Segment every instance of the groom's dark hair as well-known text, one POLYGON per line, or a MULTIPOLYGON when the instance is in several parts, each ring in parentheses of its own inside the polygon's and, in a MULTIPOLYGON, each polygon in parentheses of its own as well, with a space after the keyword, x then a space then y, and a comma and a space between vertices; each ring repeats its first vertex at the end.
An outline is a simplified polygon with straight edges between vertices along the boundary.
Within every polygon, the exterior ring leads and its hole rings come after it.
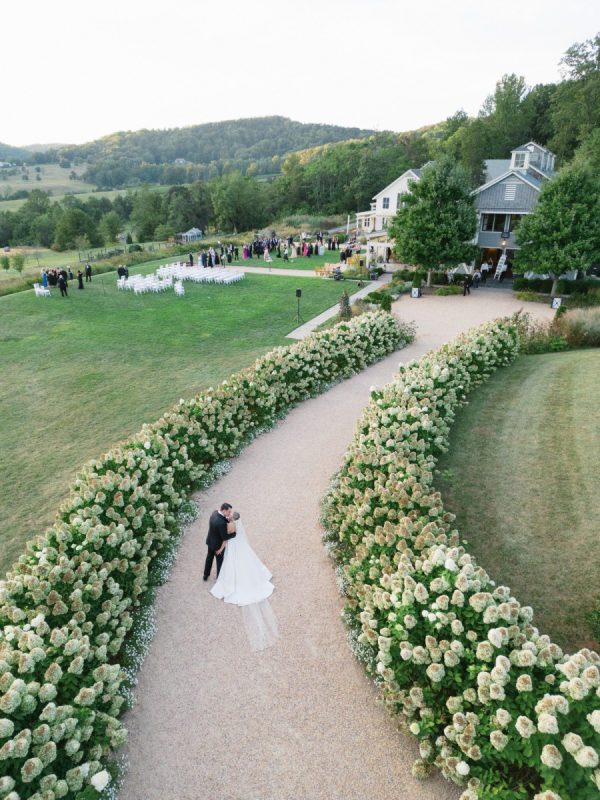
POLYGON ((232 508, 231 504, 227 503, 223 503, 220 508, 221 511, 225 511, 230 509, 232 508))

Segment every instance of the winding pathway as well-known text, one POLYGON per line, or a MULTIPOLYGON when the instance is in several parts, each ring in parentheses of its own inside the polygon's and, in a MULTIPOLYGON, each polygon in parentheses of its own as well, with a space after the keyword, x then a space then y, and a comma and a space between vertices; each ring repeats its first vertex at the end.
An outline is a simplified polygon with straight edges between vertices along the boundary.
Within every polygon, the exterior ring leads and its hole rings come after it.
MULTIPOLYGON (((187 531, 168 583, 160 591, 156 608, 157 632, 136 686, 137 703, 124 721, 131 734, 127 750, 130 768, 119 798, 129 800, 315 800, 455 800, 461 792, 438 775, 424 782, 411 777, 411 765, 419 752, 414 738, 396 732, 395 724, 375 701, 376 691, 349 650, 339 616, 342 605, 332 567, 321 541, 319 502, 341 461, 372 386, 389 383, 400 362, 415 359, 474 325, 522 308, 508 293, 480 288, 469 296, 403 298, 394 305, 394 313, 418 323, 417 339, 412 345, 293 410, 273 431, 258 438, 234 461, 230 473, 196 497, 200 517, 187 531), (251 653, 240 609, 215 600, 208 591, 215 578, 202 582, 207 522, 211 511, 225 500, 241 511, 251 543, 274 574, 275 591, 270 602, 279 622, 280 640, 269 650, 251 653)), ((537 304, 526 304, 537 318, 549 317, 551 310, 537 304)))

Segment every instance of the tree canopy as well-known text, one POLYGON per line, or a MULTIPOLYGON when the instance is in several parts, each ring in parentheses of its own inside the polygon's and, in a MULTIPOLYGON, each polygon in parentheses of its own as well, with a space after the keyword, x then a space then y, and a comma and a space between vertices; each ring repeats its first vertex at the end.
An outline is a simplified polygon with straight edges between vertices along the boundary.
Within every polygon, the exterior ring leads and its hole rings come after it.
POLYGON ((412 182, 410 192, 403 196, 403 203, 389 227, 389 236, 395 240, 395 252, 400 260, 432 271, 442 264, 451 267, 473 259, 477 250, 472 243, 477 228, 477 215, 470 191, 468 174, 465 169, 459 166, 448 156, 442 156, 433 164, 423 169, 420 182, 412 182))
POLYGON ((533 212, 522 219, 516 231, 516 240, 520 247, 515 254, 515 266, 524 271, 532 271, 538 273, 550 273, 555 279, 553 289, 554 293, 558 276, 568 270, 588 270, 600 256, 600 180, 588 169, 575 166, 563 170, 551 181, 547 182, 541 190, 538 203, 533 212))

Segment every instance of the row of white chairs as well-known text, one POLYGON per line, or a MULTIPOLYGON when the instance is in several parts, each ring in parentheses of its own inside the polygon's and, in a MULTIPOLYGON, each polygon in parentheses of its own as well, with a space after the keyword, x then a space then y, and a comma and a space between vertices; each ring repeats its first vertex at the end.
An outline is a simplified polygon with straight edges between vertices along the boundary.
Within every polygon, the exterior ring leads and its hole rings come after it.
POLYGON ((188 280, 198 283, 222 283, 229 284, 244 279, 245 273, 241 270, 237 270, 229 268, 216 268, 186 267, 182 268, 178 265, 165 265, 157 269, 157 275, 162 277, 167 276, 171 276, 181 281, 188 280))
POLYGON ((52 295, 49 289, 42 286, 38 283, 34 283, 33 287, 35 292, 35 296, 44 296, 48 297, 52 295))
POLYGON ((145 276, 135 275, 128 278, 122 277, 117 280, 117 287, 121 289, 133 290, 135 294, 139 294, 152 291, 159 292, 173 287, 178 295, 183 295, 183 281, 188 280, 198 283, 215 283, 228 285, 244 279, 245 273, 241 270, 218 268, 186 267, 183 261, 158 267, 155 274, 151 273, 145 276))
POLYGON ((170 278, 163 280, 158 279, 155 275, 141 276, 137 275, 129 278, 119 278, 117 281, 117 287, 122 289, 133 290, 135 294, 139 294, 152 291, 157 292, 166 290, 172 288, 173 280, 170 278))

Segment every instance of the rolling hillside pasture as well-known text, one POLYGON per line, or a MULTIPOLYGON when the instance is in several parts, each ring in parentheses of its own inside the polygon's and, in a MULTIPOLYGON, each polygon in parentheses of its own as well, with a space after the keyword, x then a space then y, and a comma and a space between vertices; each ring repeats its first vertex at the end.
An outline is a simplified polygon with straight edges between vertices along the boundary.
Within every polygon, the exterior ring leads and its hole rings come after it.
POLYGON ((210 385, 251 364, 255 358, 274 347, 291 343, 283 337, 296 326, 296 287, 302 288, 301 315, 308 320, 337 302, 342 290, 337 283, 306 278, 251 275, 231 286, 185 284, 185 297, 177 297, 171 292, 138 296, 117 290, 114 273, 96 277, 79 292, 71 282, 67 299, 54 290, 51 298, 36 298, 32 291, 0 298, 0 358, 4 367, 0 397, 0 481, 3 489, 0 507, 0 569, 6 570, 23 549, 24 543, 50 525, 80 465, 157 418, 182 397, 189 398, 210 385))
MULTIPOLYGON (((92 197, 100 199, 106 198, 112 201, 118 196, 125 194, 129 191, 135 191, 135 189, 121 189, 101 191, 93 191, 89 190, 83 191, 75 191, 71 184, 71 188, 60 194, 52 193, 51 201, 61 201, 68 195, 75 194, 78 200, 85 201, 92 197)), ((5 211, 16 211, 26 202, 26 198, 12 200, 0 200, 0 212, 5 211)), ((33 187, 29 184, 24 184, 21 188, 30 190, 34 188, 42 188, 38 182, 33 187)), ((171 187, 161 187, 152 187, 158 191, 167 190, 171 187)), ((2 191, 2 183, 0 183, 0 191, 2 191)), ((89 183, 84 185, 89 188, 89 183)))
MULTIPOLYGON (((79 177, 85 170, 85 166, 80 166, 64 168, 56 164, 40 164, 40 173, 36 172, 35 166, 26 166, 24 171, 18 166, 16 175, 9 175, 6 168, 0 169, 0 197, 4 197, 7 191, 12 192, 24 189, 30 191, 34 189, 39 189, 51 192, 52 197, 69 193, 91 192, 95 186, 80 179, 70 181, 69 176, 73 170, 79 177), (22 175, 28 175, 28 180, 23 180, 22 175), (41 181, 35 178, 39 173, 41 181)), ((0 210, 16 210, 3 202, 0 206, 0 210)), ((17 201, 3 201, 8 203, 17 201)))

